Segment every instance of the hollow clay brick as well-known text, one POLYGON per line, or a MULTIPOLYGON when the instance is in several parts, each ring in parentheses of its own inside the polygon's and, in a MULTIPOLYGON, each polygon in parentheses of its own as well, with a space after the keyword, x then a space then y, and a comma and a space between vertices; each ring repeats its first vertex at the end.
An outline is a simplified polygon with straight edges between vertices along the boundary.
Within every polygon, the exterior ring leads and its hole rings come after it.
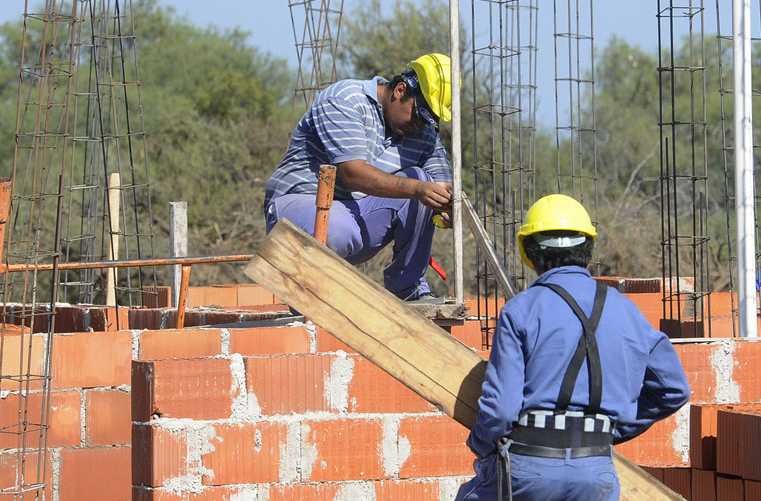
POLYGON ((733 356, 735 361, 732 378, 740 388, 740 401, 745 402, 756 402, 761 401, 761 378, 758 377, 761 372, 761 343, 757 337, 756 339, 738 340, 735 343, 735 348, 733 356))
MULTIPOLYGON (((743 482, 741 478, 730 477, 722 475, 718 475, 716 485, 716 497, 717 501, 744 501, 744 495, 743 482)), ((754 500, 746 500, 749 501, 756 501, 754 500)))
POLYGON ((302 458, 306 455, 314 459, 309 466, 311 471, 305 472, 302 464, 302 481, 319 482, 380 479, 389 477, 384 469, 381 458, 383 434, 382 427, 382 420, 356 418, 313 421, 303 421, 301 427, 301 438, 302 458))
POLYGON ((347 353, 355 353, 357 352, 344 343, 339 339, 327 331, 318 326, 316 334, 316 348, 318 353, 330 353, 339 351, 343 351, 347 353))
POLYGON ((715 401, 716 389, 716 374, 712 361, 717 351, 722 349, 722 345, 710 343, 675 343, 674 347, 681 362, 689 383, 691 391, 691 403, 710 403, 715 401))
POLYGON ((696 404, 691 404, 690 411, 690 458, 692 467, 701 469, 714 470, 716 466, 716 406, 696 404))
POLYGON ((447 416, 433 416, 406 417, 401 420, 398 431, 399 441, 407 441, 410 446, 410 455, 400 469, 399 478, 434 477, 460 475, 464 476, 473 474, 472 464, 475 457, 465 443, 469 432, 466 428, 447 416))
POLYGON ((692 471, 692 497, 691 501, 716 501, 716 472, 713 470, 705 470, 693 468, 692 471))
POLYGON ((139 343, 139 358, 143 360, 171 359, 176 358, 194 358, 221 355, 221 331, 216 329, 167 329, 148 331, 140 334, 139 343))
POLYGON ((262 414, 267 415, 277 415, 300 414, 308 412, 331 411, 336 412, 326 397, 325 386, 326 378, 330 376, 333 357, 329 355, 293 355, 287 356, 245 357, 247 392, 255 396, 262 414))
POLYGON ((213 433, 208 438, 208 444, 205 448, 210 451, 201 455, 204 485, 217 485, 263 483, 277 482, 280 478, 281 456, 287 442, 287 424, 280 422, 260 422, 258 423, 213 424, 213 433))
POLYGON ((69 335, 56 335, 53 343, 55 354, 52 358, 52 388, 77 388, 112 387, 130 384, 130 363, 132 351, 132 335, 127 330, 119 332, 88 332, 69 335))
POLYGON ((16 495, 11 492, 18 489, 19 485, 16 480, 19 472, 19 458, 17 453, 13 452, 7 452, 0 455, 0 489, 10 493, 6 494, 0 493, 0 501, 37 501, 42 498, 37 495, 44 493, 46 499, 52 499, 52 483, 48 480, 53 478, 52 468, 52 464, 50 460, 45 461, 44 478, 38 475, 38 467, 41 474, 42 472, 42 462, 38 454, 30 451, 25 455, 24 470, 24 478, 26 484, 42 483, 43 480, 47 480, 46 487, 38 490, 31 490, 23 494, 16 495))
POLYGON ((60 474, 59 479, 59 501, 125 501, 131 499, 131 447, 118 447, 66 449, 61 450, 60 474))
POLYGON ((143 292, 142 290, 141 297, 142 301, 141 303, 143 308, 163 308, 171 306, 171 287, 167 286, 161 286, 155 287, 151 286, 147 286, 143 292))
POLYGON ((233 398, 239 396, 232 394, 232 376, 230 360, 222 358, 159 360, 151 362, 134 361, 132 375, 132 421, 146 422, 154 415, 169 418, 183 418, 204 420, 225 419, 230 417, 233 398))
POLYGON ((120 330, 127 330, 130 328, 129 323, 129 309, 125 307, 93 307, 88 309, 90 318, 90 328, 95 331, 105 331, 112 332, 120 330))
POLYGON ((355 413, 415 413, 432 412, 436 410, 431 404, 374 364, 363 357, 358 355, 349 357, 354 361, 353 374, 348 390, 349 411, 355 413))
POLYGON ((482 349, 482 334, 480 322, 477 320, 466 320, 464 324, 460 326, 456 325, 451 327, 450 332, 453 336, 468 346, 477 349, 482 349))
POLYGON ((270 305, 276 302, 272 293, 263 287, 257 284, 236 284, 237 294, 237 306, 248 305, 270 305))
POLYGON ((691 488, 691 469, 687 467, 668 467, 664 469, 664 474, 663 483, 673 490, 681 495, 686 499, 692 499, 691 488))
POLYGON ((244 355, 257 355, 305 353, 310 353, 310 334, 303 325, 295 327, 269 327, 247 328, 230 328, 230 352, 244 355))
POLYGON ((130 392, 118 390, 88 390, 86 396, 86 419, 85 442, 87 446, 131 444, 130 392))
POLYGON ((135 423, 132 427, 131 438, 132 484, 136 486, 159 487, 170 479, 182 477, 188 475, 187 440, 187 433, 183 430, 166 430, 156 425, 135 423))
MULTIPOLYGON (((42 393, 28 393, 25 397, 18 394, 9 394, 0 401, 0 426, 4 430, 0 437, 0 448, 9 449, 18 447, 19 439, 23 437, 24 428, 22 422, 24 418, 29 424, 25 437, 27 443, 39 443, 40 436, 39 429, 42 419, 43 402, 42 393)), ((47 436, 49 447, 77 446, 81 443, 80 393, 76 391, 50 392, 50 402, 49 429, 47 436)))
POLYGON ((403 480, 390 480, 375 482, 376 501, 395 501, 399 500, 412 501, 437 501, 441 499, 440 494, 439 483, 435 481, 403 480))
POLYGON ((43 389, 43 382, 41 378, 31 379, 25 376, 28 374, 41 376, 44 372, 45 349, 45 337, 38 335, 31 335, 27 332, 23 335, 10 334, 6 333, 3 337, 3 345, 1 364, 2 376, 5 378, 9 377, 14 379, 4 379, 0 381, 0 389, 12 391, 27 390, 27 380, 29 383, 29 390, 43 389), (19 386, 19 379, 23 382, 23 387, 19 386))

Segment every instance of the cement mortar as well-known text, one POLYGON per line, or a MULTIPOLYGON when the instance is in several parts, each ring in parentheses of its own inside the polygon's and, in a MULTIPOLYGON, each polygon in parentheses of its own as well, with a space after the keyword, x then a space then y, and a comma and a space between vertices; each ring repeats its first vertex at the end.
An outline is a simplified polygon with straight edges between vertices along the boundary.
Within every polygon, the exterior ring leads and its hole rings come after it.
POLYGON ((254 434, 254 444, 255 452, 259 453, 261 450, 263 443, 262 434, 260 429, 257 429, 254 434))
MULTIPOLYGON (((280 456, 279 481, 283 483, 294 482, 299 481, 299 472, 303 467, 300 460, 301 452, 301 424, 296 421, 288 423, 286 443, 280 445, 280 456)), ((311 465, 309 472, 311 475, 311 465)))
POLYGON ((80 393, 80 446, 85 447, 86 445, 87 434, 86 421, 86 407, 87 393, 94 390, 85 390, 80 393))
POLYGON ((733 373, 736 362, 734 358, 734 353, 736 345, 735 341, 727 339, 717 343, 714 352, 711 356, 711 362, 716 378, 716 388, 714 402, 718 404, 736 403, 740 403, 740 388, 733 378, 733 373))
POLYGON ((313 322, 309 321, 305 324, 300 324, 305 326, 307 331, 309 335, 310 341, 310 353, 317 353, 317 326, 313 322))
POLYGON ((360 500, 365 501, 377 501, 375 489, 372 483, 361 482, 363 483, 354 483, 342 485, 339 489, 333 501, 356 501, 360 500))
POLYGON ((439 501, 453 501, 455 498, 461 484, 472 477, 447 477, 439 479, 439 501))
POLYGON ((140 336, 145 330, 131 330, 132 342, 132 360, 139 360, 139 342, 140 336))
POLYGON ((342 413, 348 412, 348 403, 349 385, 353 377, 353 370, 355 362, 353 358, 348 358, 346 353, 342 351, 337 351, 337 357, 332 361, 330 373, 325 375, 324 386, 324 396, 330 407, 342 413))
POLYGON ((402 467, 410 455, 411 447, 409 441, 406 437, 399 437, 398 433, 401 417, 397 416, 392 416, 383 419, 383 436, 381 445, 382 449, 381 454, 385 473, 392 477, 397 478, 402 467))
POLYGON ((216 439, 216 430, 206 422, 201 422, 190 419, 179 419, 159 418, 152 423, 167 431, 174 432, 185 432, 187 445, 186 465, 188 474, 183 476, 167 479, 161 486, 174 493, 200 493, 203 489, 202 479, 204 475, 213 478, 213 471, 203 467, 202 456, 215 450, 212 440, 216 439))
POLYGON ((61 461, 61 455, 60 450, 53 450, 50 455, 50 458, 52 470, 52 501, 60 501, 60 483, 61 461))
POLYGON ((233 397, 231 405, 230 420, 238 422, 252 422, 261 417, 261 410, 256 395, 247 391, 245 364, 242 355, 235 353, 230 356, 230 362, 232 377, 231 396, 233 397))
POLYGON ((229 329, 221 329, 221 355, 230 355, 230 345, 231 335, 229 329))
POLYGON ((689 463, 690 459, 689 452, 690 454, 690 405, 686 403, 676 414, 676 422, 677 426, 672 435, 672 441, 675 451, 680 454, 684 463, 689 463))
MULTIPOLYGON (((229 501, 266 501, 265 498, 260 496, 259 490, 257 487, 253 487, 243 486, 245 487, 240 487, 238 491, 230 496, 229 501)), ((268 494, 266 497, 269 498, 268 494)))

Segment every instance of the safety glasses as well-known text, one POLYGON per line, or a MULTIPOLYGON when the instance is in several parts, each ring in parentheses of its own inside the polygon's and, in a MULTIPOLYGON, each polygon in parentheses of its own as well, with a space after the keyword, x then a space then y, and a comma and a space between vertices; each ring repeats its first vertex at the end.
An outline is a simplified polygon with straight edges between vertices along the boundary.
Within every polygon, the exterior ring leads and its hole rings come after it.
POLYGON ((426 107, 425 100, 421 94, 415 94, 413 101, 413 106, 417 117, 418 117, 431 126, 434 130, 438 130, 438 124, 432 113, 426 107))
POLYGON ((405 82, 409 87, 415 91, 413 105, 416 116, 418 117, 438 131, 438 122, 431 111, 427 107, 425 99, 422 95, 418 80, 412 70, 407 70, 401 74, 405 82))

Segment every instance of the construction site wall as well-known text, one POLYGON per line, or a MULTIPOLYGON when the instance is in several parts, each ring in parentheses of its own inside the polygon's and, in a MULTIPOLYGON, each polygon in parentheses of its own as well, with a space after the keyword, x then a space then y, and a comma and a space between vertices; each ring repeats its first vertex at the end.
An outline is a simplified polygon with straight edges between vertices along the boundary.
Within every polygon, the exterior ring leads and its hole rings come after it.
MULTIPOLYGON (((268 501, 306 499, 330 501, 373 500, 451 501, 460 483, 472 474, 472 455, 464 444, 468 431, 325 331, 311 323, 259 328, 213 327, 170 329, 174 313, 170 308, 128 309, 121 317, 125 330, 94 331, 64 332, 54 335, 47 498, 57 501, 186 500, 268 501)), ((761 413, 758 406, 737 406, 761 401, 761 344, 754 340, 739 340, 713 329, 727 338, 673 340, 692 387, 691 404, 618 450, 690 499, 753 499, 761 481, 756 454, 761 448, 761 413)), ((287 307, 257 286, 199 288, 191 294, 194 307, 188 316, 200 325, 225 324, 284 315, 287 307)), ((452 334, 487 358, 480 321, 472 320, 451 328, 452 334)), ((0 488, 12 485, 16 443, 4 438, 0 455, 0 488)), ((660 325, 661 293, 629 293, 655 326, 660 325)), ((3 393, 2 424, 16 422, 18 395, 3 393)), ((83 327, 93 308, 71 308, 71 326, 83 327)), ((13 335, 6 334, 3 367, 13 358, 13 335)), ((43 336, 33 338, 33 349, 41 351, 43 336)), ((59 317, 55 325, 66 329, 66 316, 59 317)))

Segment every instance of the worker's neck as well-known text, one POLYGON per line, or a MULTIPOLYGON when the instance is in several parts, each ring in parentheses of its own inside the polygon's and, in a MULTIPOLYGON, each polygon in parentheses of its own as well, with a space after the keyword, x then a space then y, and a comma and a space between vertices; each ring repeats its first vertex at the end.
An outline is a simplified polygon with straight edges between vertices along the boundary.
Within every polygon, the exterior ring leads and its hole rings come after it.
POLYGON ((389 83, 385 84, 378 84, 377 91, 378 101, 381 106, 384 124, 385 124, 385 138, 387 139, 395 135, 389 126, 388 120, 386 117, 386 111, 391 100, 391 87, 389 83))

